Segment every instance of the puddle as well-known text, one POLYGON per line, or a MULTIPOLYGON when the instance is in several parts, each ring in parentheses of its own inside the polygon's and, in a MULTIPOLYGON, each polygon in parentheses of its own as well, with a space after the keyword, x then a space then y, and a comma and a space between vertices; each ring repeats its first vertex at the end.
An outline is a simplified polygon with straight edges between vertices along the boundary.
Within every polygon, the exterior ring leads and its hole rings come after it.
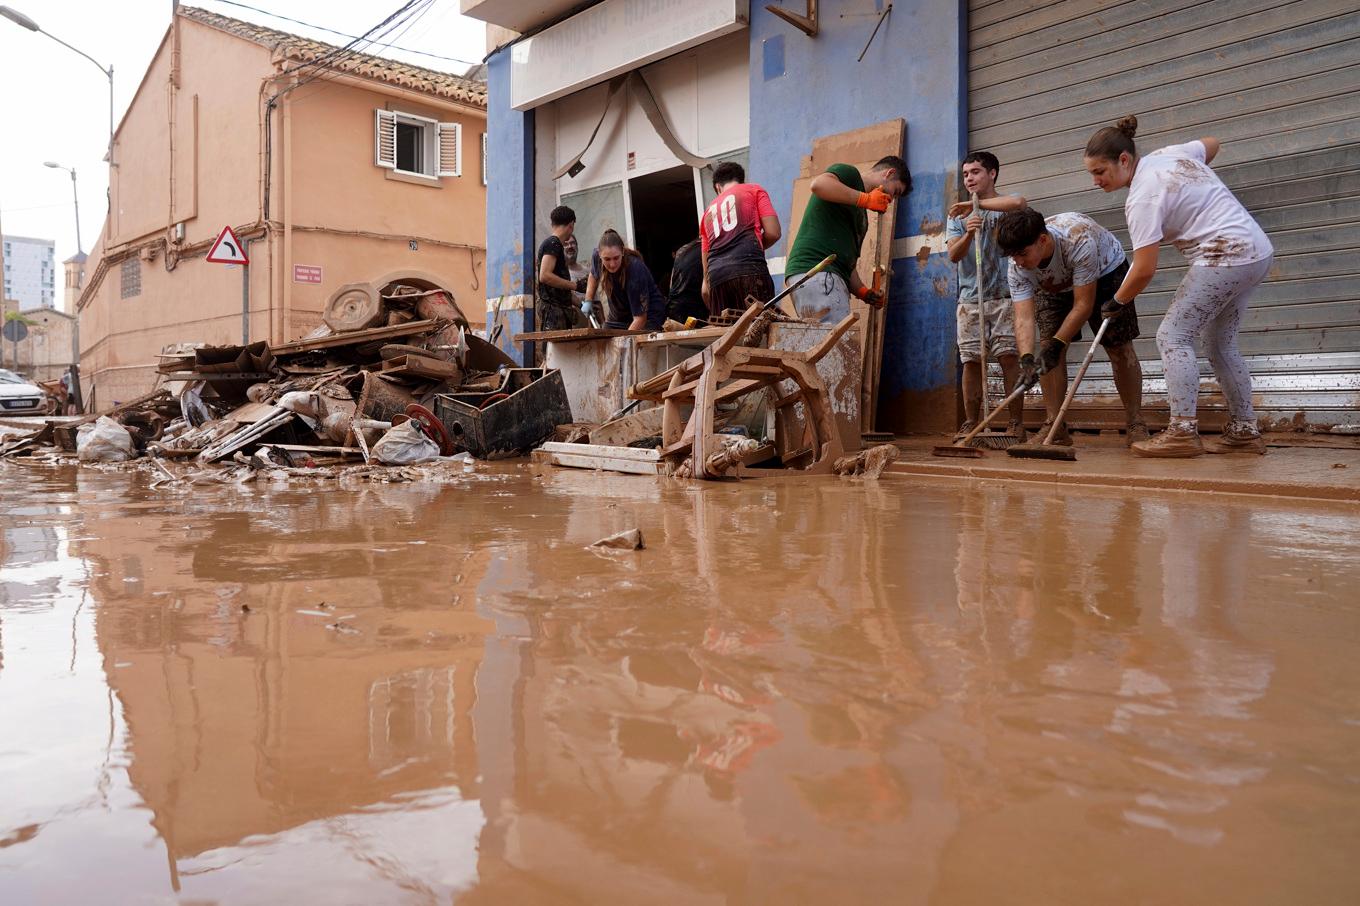
POLYGON ((493 465, 495 481, 318 489, 267 485, 150 492, 142 474, 47 472, 0 490, 0 903, 127 902, 696 903, 1337 902, 1355 899, 1360 791, 1360 610, 1360 513, 1354 508, 956 483, 769 480, 696 487, 632 478, 493 465), (588 544, 639 527, 647 548, 601 555, 588 544))

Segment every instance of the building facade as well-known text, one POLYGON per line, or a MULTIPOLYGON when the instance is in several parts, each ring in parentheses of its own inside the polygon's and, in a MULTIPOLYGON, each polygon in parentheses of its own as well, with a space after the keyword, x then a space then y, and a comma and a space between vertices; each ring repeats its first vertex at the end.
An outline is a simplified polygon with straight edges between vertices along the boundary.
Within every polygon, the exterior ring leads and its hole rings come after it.
POLYGON ((420 271, 448 287, 475 321, 485 296, 485 195, 480 156, 485 125, 485 83, 338 48, 181 5, 115 134, 112 211, 93 252, 78 304, 84 397, 96 410, 143 393, 155 384, 157 356, 167 345, 188 342, 219 344, 293 340, 316 327, 329 296, 348 283, 373 281, 402 271, 420 271), (246 268, 205 261, 218 234, 230 225, 250 260, 246 268))
MULTIPOLYGON (((1022 194, 1043 213, 1088 212, 1127 243, 1120 193, 1105 195, 1092 188, 1080 153, 1091 132, 1129 112, 1139 115, 1139 146, 1148 150, 1210 134, 1225 142, 1214 167, 1270 233, 1277 251, 1274 275, 1256 295, 1241 337, 1256 378, 1260 415, 1277 425, 1356 423, 1360 415, 1360 194, 1350 183, 1360 145, 1360 92, 1347 92, 1360 50, 1360 17, 1351 4, 1167 0, 1154 6, 1078 0, 1036 7, 1021 0, 976 0, 912 5, 871 0, 823 0, 817 5, 782 4, 798 24, 746 0, 695 0, 684 5, 615 0, 594 3, 463 0, 463 13, 489 22, 490 157, 488 308, 511 335, 531 324, 532 258, 553 204, 575 207, 584 258, 604 226, 614 227, 644 253, 693 232, 708 189, 701 160, 738 160, 771 195, 786 236, 766 253, 778 285, 814 141, 900 117, 907 125, 903 151, 916 187, 897 209, 877 424, 900 432, 953 429, 960 408, 955 333, 956 274, 945 253, 945 209, 963 194, 957 168, 968 150, 991 150, 1001 158, 1000 191, 1022 194)), ((1174 249, 1164 249, 1158 277, 1139 300, 1147 401, 1154 423, 1166 417, 1166 398, 1154 336, 1185 268, 1174 249)), ((1123 423, 1108 364, 1098 355, 1070 422, 1091 427, 1123 423)), ((1211 411, 1223 405, 1206 361, 1202 393, 1211 411)))
POLYGON ((84 286, 88 257, 83 251, 79 252, 63 262, 64 272, 64 290, 63 299, 64 311, 74 313, 77 301, 84 286))
POLYGON ((20 310, 51 308, 55 305, 55 242, 51 240, 9 235, 3 235, 4 252, 3 291, 0 298, 18 300, 20 310))

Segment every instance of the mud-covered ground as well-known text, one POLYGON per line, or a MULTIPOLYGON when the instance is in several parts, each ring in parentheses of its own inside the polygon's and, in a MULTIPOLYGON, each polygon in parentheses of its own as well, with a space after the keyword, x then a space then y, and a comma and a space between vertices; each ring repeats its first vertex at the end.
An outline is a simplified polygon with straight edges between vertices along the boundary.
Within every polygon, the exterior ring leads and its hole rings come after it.
POLYGON ((1360 890, 1360 511, 1354 506, 893 477, 877 482, 784 478, 704 486, 502 465, 453 476, 447 483, 151 485, 157 474, 9 465, 0 476, 0 903, 1036 903, 1355 903, 1360 890), (647 545, 638 552, 589 550, 591 541, 637 526, 647 545))

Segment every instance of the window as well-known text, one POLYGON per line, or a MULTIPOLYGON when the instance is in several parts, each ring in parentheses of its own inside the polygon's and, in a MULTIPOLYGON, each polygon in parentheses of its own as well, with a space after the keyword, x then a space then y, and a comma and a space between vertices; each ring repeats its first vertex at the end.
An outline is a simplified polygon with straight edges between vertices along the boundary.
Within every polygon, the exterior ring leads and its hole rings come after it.
POLYGON ((487 154, 488 148, 488 142, 487 133, 482 133, 481 138, 481 177, 483 186, 488 186, 488 158, 487 154))
POLYGON ((461 124, 439 122, 431 118, 385 109, 375 109, 375 165, 398 173, 435 178, 449 176, 461 176, 461 124))
POLYGON ((122 299, 127 299, 139 295, 141 291, 141 263, 139 258, 132 257, 122 261, 120 276, 120 290, 122 299))

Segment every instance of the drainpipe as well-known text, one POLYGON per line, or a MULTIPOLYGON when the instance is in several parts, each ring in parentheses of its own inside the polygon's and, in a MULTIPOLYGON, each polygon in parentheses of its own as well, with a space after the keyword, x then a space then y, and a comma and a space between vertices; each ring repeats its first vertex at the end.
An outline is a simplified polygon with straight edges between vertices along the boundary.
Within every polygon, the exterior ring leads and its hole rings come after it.
POLYGON ((242 311, 241 315, 242 321, 242 346, 249 345, 250 341, 250 280, 249 247, 252 240, 247 237, 241 239, 242 253, 247 262, 242 265, 242 311))

